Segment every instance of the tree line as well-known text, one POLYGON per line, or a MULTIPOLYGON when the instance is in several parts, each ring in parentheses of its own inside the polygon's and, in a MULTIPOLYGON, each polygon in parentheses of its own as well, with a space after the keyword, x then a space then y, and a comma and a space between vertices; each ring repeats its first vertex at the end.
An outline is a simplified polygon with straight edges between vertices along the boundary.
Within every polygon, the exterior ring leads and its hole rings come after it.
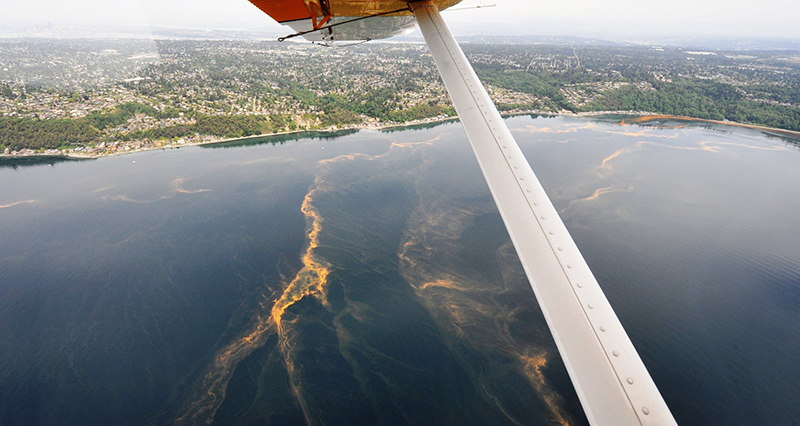
POLYGON ((584 111, 630 110, 717 120, 728 120, 742 123, 762 125, 800 132, 800 108, 797 108, 751 100, 727 84, 709 81, 684 79, 671 83, 653 82, 653 90, 643 90, 638 87, 630 85, 606 92, 598 99, 584 107, 584 111))

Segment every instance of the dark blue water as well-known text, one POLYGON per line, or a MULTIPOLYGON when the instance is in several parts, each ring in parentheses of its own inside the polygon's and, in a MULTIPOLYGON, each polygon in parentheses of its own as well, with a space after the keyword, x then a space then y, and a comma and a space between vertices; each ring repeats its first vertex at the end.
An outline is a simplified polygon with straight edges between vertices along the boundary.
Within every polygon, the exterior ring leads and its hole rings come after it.
MULTIPOLYGON (((585 424, 583 413, 458 122, 435 127, 381 133, 367 131, 326 139, 272 140, 151 152, 86 161, 0 164, 0 425, 187 424, 585 424)), ((707 127, 617 125, 613 120, 517 117, 507 121, 577 242, 680 424, 800 425, 800 200, 800 151, 793 142, 751 130, 707 127)))

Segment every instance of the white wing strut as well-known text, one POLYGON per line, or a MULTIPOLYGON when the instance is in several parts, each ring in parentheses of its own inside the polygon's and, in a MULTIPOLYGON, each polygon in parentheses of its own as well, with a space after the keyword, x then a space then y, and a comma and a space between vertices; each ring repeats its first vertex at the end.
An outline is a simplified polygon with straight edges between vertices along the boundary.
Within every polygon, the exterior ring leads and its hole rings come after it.
POLYGON ((477 158, 486 180, 539 303, 590 423, 595 426, 652 425, 676 425, 673 417, 608 301, 545 192, 468 61, 432 2, 424 0, 410 3, 477 158))

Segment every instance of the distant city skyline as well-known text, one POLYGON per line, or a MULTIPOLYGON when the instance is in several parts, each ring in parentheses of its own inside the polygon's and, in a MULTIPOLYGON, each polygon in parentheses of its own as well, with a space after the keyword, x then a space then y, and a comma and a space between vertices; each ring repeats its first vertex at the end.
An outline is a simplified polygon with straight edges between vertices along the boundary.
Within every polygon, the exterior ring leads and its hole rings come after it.
MULTIPOLYGON (((800 15, 800 3, 792 0, 763 0, 758 3, 720 0, 674 0, 668 4, 635 0, 614 0, 607 2, 583 0, 564 0, 557 2, 533 2, 526 0, 464 0, 457 8, 467 8, 496 2, 496 6, 449 11, 444 15, 456 35, 537 35, 591 37, 618 36, 688 36, 751 37, 800 39, 800 26, 796 22, 800 15)), ((6 1, 0 19, 0 25, 31 24, 110 26, 126 25, 137 26, 261 30, 278 33, 285 29, 263 14, 246 0, 115 0, 77 0, 69 2, 53 0, 38 0, 31 2, 6 1)))

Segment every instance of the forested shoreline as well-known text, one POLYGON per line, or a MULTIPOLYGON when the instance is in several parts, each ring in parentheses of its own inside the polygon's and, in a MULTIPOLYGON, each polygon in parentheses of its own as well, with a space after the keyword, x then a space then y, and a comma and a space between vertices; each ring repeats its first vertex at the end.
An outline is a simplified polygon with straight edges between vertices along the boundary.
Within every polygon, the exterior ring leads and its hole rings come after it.
MULTIPOLYGON (((345 128, 381 127, 449 117, 456 115, 427 52, 420 45, 368 45, 347 49, 348 55, 304 45, 292 47, 264 42, 224 41, 161 41, 158 60, 142 63, 135 44, 119 44, 118 55, 89 55, 99 44, 75 41, 72 69, 97 60, 92 66, 109 75, 102 84, 58 68, 60 61, 69 65, 69 58, 60 56, 63 43, 44 54, 23 42, 0 42, 0 48, 19 56, 7 59, 15 75, 3 60, 0 75, 0 154, 26 150, 67 152, 78 148, 126 144, 157 146, 183 140, 202 141, 304 130, 335 130, 345 128), (20 70, 9 61, 36 63, 44 58, 28 58, 34 52, 61 60, 20 70), (14 83, 24 76, 26 83, 14 83)), ((723 121, 800 131, 800 52, 688 52, 681 49, 593 46, 580 47, 536 45, 465 45, 465 51, 502 113, 528 112, 549 114, 612 111, 650 113, 723 121)))

